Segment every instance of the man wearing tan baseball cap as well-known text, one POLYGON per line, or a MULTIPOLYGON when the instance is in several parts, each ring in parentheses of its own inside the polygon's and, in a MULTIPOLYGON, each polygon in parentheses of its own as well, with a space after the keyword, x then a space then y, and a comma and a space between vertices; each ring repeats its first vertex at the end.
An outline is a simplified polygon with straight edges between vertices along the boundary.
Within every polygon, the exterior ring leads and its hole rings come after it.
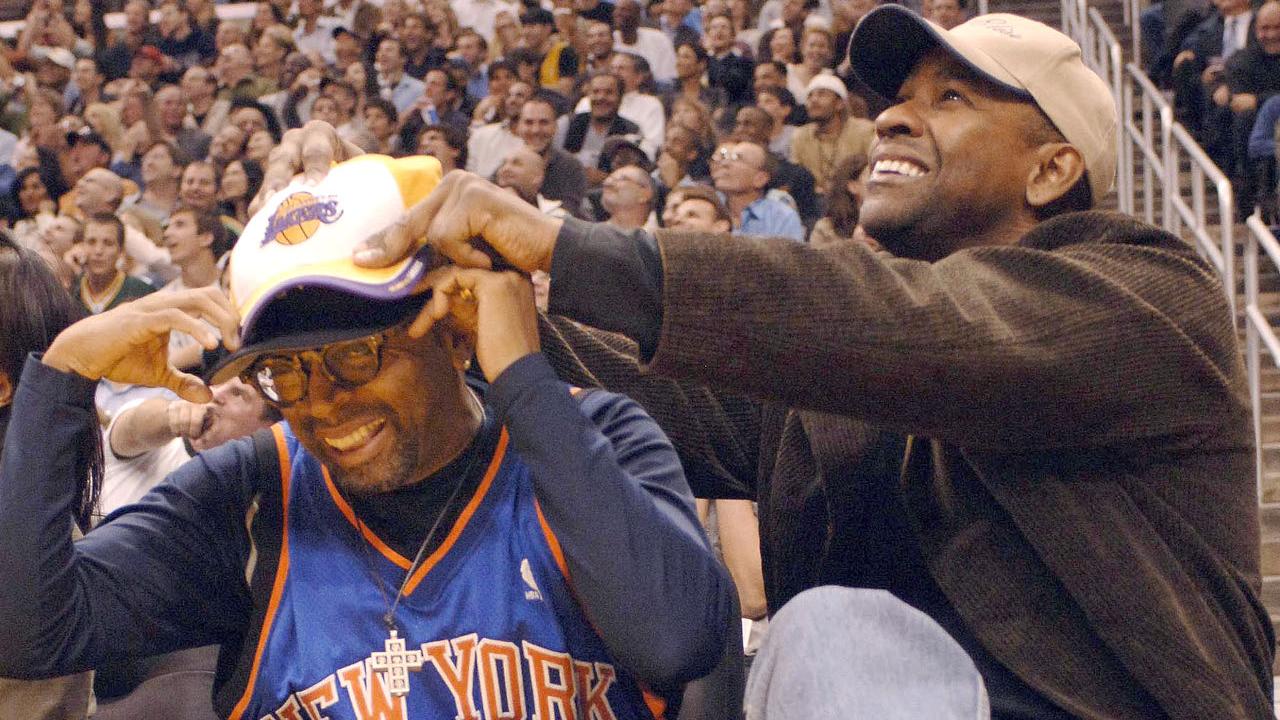
MULTIPOLYGON (((747 720, 803 718, 1261 718, 1271 716, 1273 633, 1260 593, 1253 419, 1230 310, 1217 275, 1185 241, 1124 216, 1091 210, 1108 192, 1115 169, 1116 111, 1107 87, 1086 68, 1074 43, 1049 27, 1010 15, 984 16, 946 31, 890 4, 866 14, 851 40, 851 62, 867 84, 894 101, 878 118, 861 216, 863 228, 897 257, 885 257, 856 242, 822 249, 768 237, 737 243, 718 233, 632 231, 544 217, 473 175, 451 174, 398 228, 357 253, 357 263, 384 266, 412 251, 421 237, 461 265, 489 265, 469 240, 479 236, 512 265, 551 273, 550 312, 633 339, 631 349, 575 323, 549 320, 541 344, 559 372, 638 397, 675 441, 699 497, 756 497, 771 630, 748 680, 747 720)), ((301 148, 340 147, 326 128, 314 127, 286 139, 270 175, 287 178, 304 155, 310 173, 329 161, 301 148)))

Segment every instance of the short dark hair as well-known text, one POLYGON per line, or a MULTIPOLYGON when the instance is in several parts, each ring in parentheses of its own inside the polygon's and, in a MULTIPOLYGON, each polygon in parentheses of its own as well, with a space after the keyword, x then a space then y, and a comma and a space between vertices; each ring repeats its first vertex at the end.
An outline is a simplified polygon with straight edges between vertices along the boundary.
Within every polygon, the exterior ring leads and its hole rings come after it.
POLYGON ((606 70, 599 70, 592 73, 587 80, 587 88, 596 79, 602 77, 608 78, 612 80, 616 89, 620 96, 625 93, 625 85, 620 77, 606 70))
POLYGON ((86 226, 90 224, 110 225, 115 229, 117 241, 122 250, 124 246, 125 226, 119 217, 112 213, 108 212, 98 212, 85 219, 84 224, 86 226))
POLYGON ((459 153, 456 161, 457 167, 465 168, 468 158, 468 132, 454 125, 442 123, 437 123, 426 126, 419 135, 419 139, 428 132, 433 131, 440 132, 448 145, 459 153))
POLYGON ((394 104, 384 98, 378 96, 366 97, 364 110, 374 108, 384 113, 392 122, 398 120, 398 112, 394 104))
POLYGON ((455 39, 455 43, 463 37, 474 37, 479 40, 481 49, 487 51, 489 46, 488 42, 482 34, 475 30, 469 27, 467 27, 460 31, 455 39))
MULTIPOLYGON (((517 47, 507 53, 506 59, 518 68, 519 65, 531 65, 537 68, 540 64, 541 60, 538 54, 530 48, 522 47, 517 47)), ((516 74, 518 75, 518 69, 516 74)))
POLYGON ((787 87, 778 87, 768 86, 760 89, 757 93, 757 101, 760 95, 771 95, 781 104, 787 107, 796 108, 798 104, 794 95, 787 87))
POLYGON ((695 55, 699 63, 705 66, 709 63, 709 54, 701 43, 687 39, 678 43, 675 48, 677 51, 683 47, 688 47, 695 55))
POLYGON ((206 210, 185 204, 179 204, 170 214, 170 218, 183 213, 191 215, 195 222, 198 235, 210 234, 212 238, 210 250, 215 260, 219 258, 231 249, 232 243, 229 234, 223 224, 218 212, 206 210))
POLYGON ((161 146, 165 147, 171 158, 174 165, 183 168, 192 162, 192 158, 181 148, 174 143, 163 139, 158 139, 149 143, 142 154, 144 155, 156 147, 161 146))
MULTIPOLYGON (((1094 205, 1087 169, 1076 182, 1064 194, 1044 205, 1033 209, 1034 216, 1040 221, 1065 213, 1092 209, 1094 205)), ((1034 122, 1028 129, 1028 142, 1034 145, 1069 142, 1049 117, 1035 104, 1039 122, 1034 122)))
POLYGON ((553 115, 558 117, 559 113, 558 113, 554 104, 547 98, 538 96, 534 96, 524 102, 521 106, 520 111, 517 115, 517 120, 521 117, 525 108, 532 104, 541 104, 551 109, 553 115))
POLYGON ((716 219, 728 222, 732 225, 732 216, 720 196, 713 188, 701 184, 682 185, 678 189, 682 192, 681 203, 691 200, 699 200, 711 204, 716 213, 716 219))
POLYGON ((430 33, 434 34, 438 32, 437 26, 425 12, 408 12, 401 20, 402 27, 406 21, 410 19, 415 19, 422 23, 425 29, 430 33))
POLYGON ((520 16, 520 21, 522 25, 533 24, 545 25, 554 27, 555 22, 553 13, 541 7, 536 6, 526 9, 520 16))
POLYGON ((273 110, 266 105, 253 99, 244 97, 236 97, 231 102, 228 112, 228 116, 232 115, 237 109, 249 108, 257 110, 263 115, 267 128, 275 143, 280 143, 282 136, 282 129, 278 118, 273 110))
POLYGON ((507 58, 503 58, 489 63, 486 73, 489 80, 492 80, 498 70, 505 70, 513 76, 518 76, 518 70, 514 62, 507 58))

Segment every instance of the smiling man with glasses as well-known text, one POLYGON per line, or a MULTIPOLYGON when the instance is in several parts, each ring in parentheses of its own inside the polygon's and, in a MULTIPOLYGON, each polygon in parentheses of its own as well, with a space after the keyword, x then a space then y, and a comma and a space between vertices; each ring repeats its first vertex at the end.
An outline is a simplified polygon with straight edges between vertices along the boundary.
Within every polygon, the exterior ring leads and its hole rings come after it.
POLYGON ((672 446, 638 404, 598 389, 578 392, 556 379, 540 351, 532 288, 524 274, 438 267, 429 253, 372 273, 349 260, 357 242, 383 229, 436 185, 441 175, 435 159, 367 157, 340 165, 319 185, 296 183, 271 198, 249 224, 230 261, 230 302, 211 288, 176 294, 78 324, 59 337, 42 358, 27 358, 0 473, 0 656, 0 676, 45 677, 96 666, 103 660, 210 644, 222 645, 213 706, 229 718, 301 717, 302 707, 337 720, 374 717, 528 717, 674 718, 682 684, 707 672, 737 638, 733 587, 700 532, 690 492, 672 446), (188 332, 211 350, 217 338, 201 318, 219 329, 231 351, 210 374, 213 383, 241 376, 278 407, 286 422, 200 455, 139 501, 113 514, 86 539, 72 547, 65 522, 76 479, 68 469, 94 425, 91 388, 98 378, 168 387, 191 401, 207 401, 207 387, 165 363, 164 339, 173 329, 188 332), (474 354, 484 378, 467 372, 474 354))
POLYGON ((722 143, 711 157, 711 174, 714 186, 724 197, 733 218, 734 234, 773 237, 785 237, 800 241, 805 239, 804 228, 795 209, 778 200, 765 195, 778 161, 762 146, 748 141, 722 143))

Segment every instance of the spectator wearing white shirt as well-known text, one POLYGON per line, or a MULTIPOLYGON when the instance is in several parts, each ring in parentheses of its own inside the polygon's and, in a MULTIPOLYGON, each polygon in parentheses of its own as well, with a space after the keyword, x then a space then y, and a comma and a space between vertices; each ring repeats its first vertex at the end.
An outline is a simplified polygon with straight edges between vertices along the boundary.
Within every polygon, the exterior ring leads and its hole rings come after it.
POLYGON ((456 14, 460 27, 470 27, 483 36, 487 42, 492 43, 494 38, 494 32, 495 20, 499 12, 504 11, 510 12, 513 16, 518 17, 520 13, 519 5, 501 0, 454 0, 450 4, 456 14))
POLYGON ((665 130, 665 112, 660 100, 652 94, 652 74, 644 58, 628 52, 616 52, 611 64, 612 73, 623 80, 625 91, 619 110, 619 115, 635 123, 640 128, 645 152, 653 159, 661 145, 665 130))
POLYGON ((503 115, 505 119, 482 126, 472 133, 468 142, 468 157, 466 167, 468 171, 490 179, 508 156, 524 146, 524 141, 513 132, 513 125, 524 103, 533 97, 533 89, 527 82, 515 81, 509 86, 503 108, 503 115))
POLYGON ((673 82, 676 76, 676 62, 673 42, 661 31, 640 26, 641 6, 634 0, 619 0, 614 9, 614 51, 634 53, 645 59, 652 71, 654 80, 663 85, 673 82))
POLYGON ((324 65, 331 65, 335 63, 333 28, 337 26, 336 18, 322 17, 323 5, 321 0, 297 0, 299 22, 294 32, 294 40, 299 50, 314 59, 318 57, 324 65))

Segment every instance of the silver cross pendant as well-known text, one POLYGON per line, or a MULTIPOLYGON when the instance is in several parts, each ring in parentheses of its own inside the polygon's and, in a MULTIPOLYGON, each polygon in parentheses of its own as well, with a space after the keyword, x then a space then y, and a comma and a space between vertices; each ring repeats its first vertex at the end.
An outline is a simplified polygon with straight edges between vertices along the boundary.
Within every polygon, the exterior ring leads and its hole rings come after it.
POLYGON ((373 671, 380 674, 386 683, 390 693, 394 696, 406 696, 409 692, 409 670, 420 671, 424 664, 424 657, 420 649, 407 650, 405 640, 399 637, 396 629, 390 629, 390 634, 386 641, 384 650, 371 653, 368 662, 373 671))

